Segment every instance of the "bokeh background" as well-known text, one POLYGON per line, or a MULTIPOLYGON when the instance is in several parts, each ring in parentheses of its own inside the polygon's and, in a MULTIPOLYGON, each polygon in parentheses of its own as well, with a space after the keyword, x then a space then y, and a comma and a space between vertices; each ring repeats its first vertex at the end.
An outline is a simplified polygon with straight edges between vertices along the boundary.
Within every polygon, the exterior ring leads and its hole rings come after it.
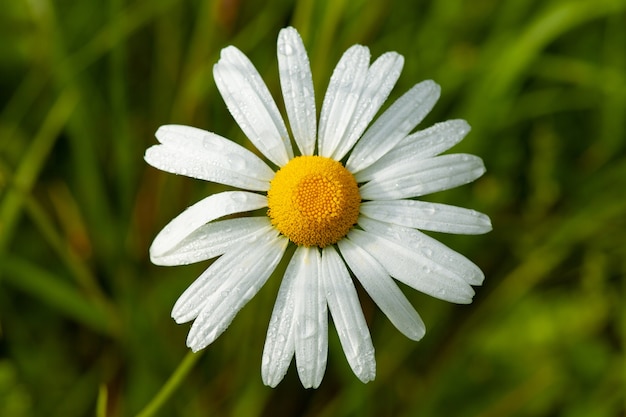
POLYGON ((0 416, 131 416, 141 412, 178 368, 180 377, 164 403, 143 416, 538 416, 605 417, 624 416, 624 277, 626 273, 626 4, 625 0, 475 0, 471 1, 343 0, 329 1, 189 0, 16 0, 3 2, 0 12, 0 416), (491 216, 495 230, 483 236, 435 236, 476 262, 487 275, 471 306, 452 305, 403 288, 427 324, 427 336, 417 344, 403 337, 365 295, 361 298, 377 352, 377 379, 364 385, 351 373, 331 325, 329 361, 324 381, 318 390, 303 390, 293 367, 277 389, 263 386, 260 374, 262 348, 280 277, 275 275, 236 318, 228 331, 200 355, 188 357, 185 341, 188 325, 175 325, 169 312, 177 297, 209 263, 164 269, 150 264, 147 249, 156 232, 186 207, 221 187, 157 171, 142 161, 144 150, 155 142, 154 133, 160 124, 181 123, 208 129, 251 147, 225 108, 212 79, 212 68, 222 48, 233 43, 251 57, 282 109, 275 51, 278 30, 290 24, 299 29, 310 53, 319 104, 334 65, 345 49, 356 42, 369 46, 374 57, 392 49, 406 56, 405 66, 391 100, 425 78, 442 85, 442 98, 421 127, 450 118, 466 118, 474 129, 453 151, 471 152, 484 158, 488 174, 470 185, 427 197, 431 200, 477 209, 491 216))

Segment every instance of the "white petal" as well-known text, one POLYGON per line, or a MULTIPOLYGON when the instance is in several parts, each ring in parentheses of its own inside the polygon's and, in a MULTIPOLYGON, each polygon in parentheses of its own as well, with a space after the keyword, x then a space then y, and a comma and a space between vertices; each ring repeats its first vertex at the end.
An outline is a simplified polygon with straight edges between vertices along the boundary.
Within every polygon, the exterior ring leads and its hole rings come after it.
POLYGON ((295 286, 296 313, 295 330, 295 347, 296 363, 299 376, 304 388, 317 388, 320 384, 326 368, 328 341, 328 322, 326 301, 321 283, 320 270, 321 256, 317 247, 311 247, 299 246, 295 253, 293 261, 299 263, 295 286))
POLYGON ((476 211, 448 205, 412 200, 376 200, 362 203, 360 207, 360 213, 370 218, 380 221, 423 230, 459 234, 480 234, 489 232, 492 228, 489 217, 476 211))
POLYGON ((284 274, 273 310, 268 329, 262 359, 262 377, 264 384, 274 388, 282 380, 288 369, 292 358, 295 352, 295 335, 294 337, 296 295, 295 284, 300 262, 294 255, 290 261, 284 274))
POLYGON ((177 125, 166 125, 159 128, 155 134, 161 145, 153 146, 146 150, 145 159, 149 164, 164 171, 246 189, 258 191, 266 191, 269 187, 269 182, 275 174, 264 162, 251 152, 237 144, 229 140, 207 131, 187 126, 177 125))
POLYGON ((194 321, 187 338, 187 345, 195 352, 209 345, 226 330, 236 315, 259 290, 265 283, 280 261, 287 246, 288 239, 280 237, 273 237, 265 242, 255 242, 247 247, 249 252, 245 257, 238 253, 239 264, 233 263, 231 273, 220 276, 221 284, 214 292, 204 293, 202 299, 203 307, 198 316, 194 321))
POLYGON ((472 182, 486 172, 482 159, 473 155, 465 154, 450 154, 418 161, 406 161, 377 172, 372 180, 360 187, 359 191, 362 198, 366 200, 397 199, 415 197, 449 189, 472 182))
POLYGON ((374 123, 365 133, 356 145, 346 165, 347 169, 355 173, 369 166, 395 146, 412 130, 417 126, 430 111, 440 96, 440 86, 429 80, 416 85, 391 105, 374 123))
POLYGON ((369 69, 355 110, 345 135, 338 147, 332 154, 332 158, 336 160, 341 160, 350 150, 359 139, 382 105, 385 101, 400 75, 403 66, 404 60, 402 56, 394 52, 389 52, 384 54, 375 61, 369 69))
POLYGON ((429 267, 434 271, 452 277, 456 276, 471 285, 481 285, 484 279, 484 275, 478 266, 477 266, 465 257, 449 248, 440 242, 414 229, 381 222, 362 216, 358 219, 358 224, 366 231, 382 237, 399 245, 410 251, 425 260, 430 259, 433 264, 429 267))
POLYGON ((348 49, 343 55, 334 70, 324 99, 320 115, 318 152, 320 156, 330 157, 347 133, 347 129, 358 102, 367 74, 370 55, 368 48, 359 45, 355 45, 348 49))
POLYGON ((322 250, 322 278, 329 309, 338 332, 339 338, 347 359, 354 373, 362 382, 366 383, 375 379, 376 371, 375 351, 361 307, 356 290, 344 262, 332 246, 328 246, 322 250))
POLYGON ((255 234, 260 230, 271 226, 268 216, 252 217, 238 218, 212 222, 206 224, 200 227, 166 252, 152 258, 153 263, 164 266, 185 265, 210 259, 223 254, 235 245, 255 234))
POLYGON ((184 239, 201 226, 211 221, 230 214, 245 212, 267 207, 267 196, 241 191, 231 191, 212 195, 192 205, 166 225, 156 237, 150 248, 150 256, 153 263, 158 264, 159 258, 174 248, 184 239))
MULTIPOLYGON (((172 316, 177 323, 184 323, 196 318, 205 305, 205 301, 211 294, 215 294, 223 285, 239 281, 257 267, 258 258, 263 256, 262 250, 267 250, 268 240, 275 242, 276 231, 272 226, 258 231, 233 247, 223 255, 214 261, 183 293, 176 302, 172 310, 172 316)), ((277 242, 283 242, 281 237, 277 242)), ((275 247, 279 243, 274 243, 275 247)))
POLYGON ((390 320, 404 335, 413 340, 420 340, 425 333, 425 326, 421 318, 406 298, 400 289, 387 272, 370 254, 346 237, 338 242, 339 248, 349 267, 367 292, 374 301, 390 320))
POLYGON ((286 108, 292 132, 299 149, 303 155, 310 155, 314 154, 316 135, 316 110, 313 83, 309 60, 301 38, 297 31, 293 27, 280 30, 277 47, 280 81, 286 108))
POLYGON ((372 179, 376 172, 383 170, 400 163, 409 160, 415 163, 415 161, 435 156, 449 149, 456 144, 461 141, 470 130, 469 124, 463 120, 452 120, 436 124, 426 129, 417 132, 406 137, 394 148, 371 165, 355 174, 355 177, 358 182, 364 182, 372 179))
POLYGON ((270 93, 258 72, 251 62, 243 53, 232 45, 222 50, 220 59, 213 69, 216 84, 230 112, 242 130, 259 150, 270 160, 280 167, 294 157, 290 141, 284 122, 270 93))
POLYGON ((460 277, 441 267, 438 263, 434 262, 432 258, 439 255, 432 252, 423 253, 404 246, 404 242, 393 242, 376 234, 354 229, 348 235, 349 239, 372 255, 385 269, 392 277, 421 292, 446 301, 463 304, 470 303, 474 294, 472 287, 460 277))

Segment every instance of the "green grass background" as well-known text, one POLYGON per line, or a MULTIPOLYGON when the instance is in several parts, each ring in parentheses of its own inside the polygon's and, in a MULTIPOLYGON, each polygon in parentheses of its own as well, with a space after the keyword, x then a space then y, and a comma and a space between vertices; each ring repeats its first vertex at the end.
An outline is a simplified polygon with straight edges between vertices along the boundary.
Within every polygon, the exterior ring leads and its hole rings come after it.
POLYGON ((170 397, 154 411, 157 416, 538 416, 605 417, 624 416, 624 277, 626 273, 626 2, 622 0, 487 0, 463 1, 339 0, 333 1, 17 0, 4 2, 0 11, 0 416, 132 416, 144 409, 183 361, 184 366, 170 397), (375 345, 378 375, 375 381, 364 385, 350 372, 332 325, 328 369, 319 390, 303 390, 293 367, 275 390, 262 385, 260 370, 263 342, 280 279, 276 275, 242 311, 225 334, 199 356, 186 356, 187 325, 177 326, 169 316, 173 302, 208 264, 163 269, 150 264, 147 249, 156 232, 187 206, 222 187, 157 171, 142 160, 144 150, 156 142, 153 135, 160 124, 179 123, 201 127, 250 146, 228 113, 211 76, 221 48, 233 43, 250 56, 281 106, 275 46, 280 27, 297 26, 310 53, 319 104, 333 67, 345 49, 355 43, 368 44, 374 57, 392 49, 406 56, 405 67, 392 99, 423 79, 433 79, 443 86, 441 100, 421 127, 450 118, 466 118, 474 129, 454 151, 472 152, 484 158, 488 174, 469 186, 429 196, 430 200, 474 208, 491 216, 495 230, 484 236, 436 236, 477 263, 487 276, 472 305, 459 307, 404 289, 426 322, 427 336, 417 344, 402 336, 366 296, 361 298, 375 345))

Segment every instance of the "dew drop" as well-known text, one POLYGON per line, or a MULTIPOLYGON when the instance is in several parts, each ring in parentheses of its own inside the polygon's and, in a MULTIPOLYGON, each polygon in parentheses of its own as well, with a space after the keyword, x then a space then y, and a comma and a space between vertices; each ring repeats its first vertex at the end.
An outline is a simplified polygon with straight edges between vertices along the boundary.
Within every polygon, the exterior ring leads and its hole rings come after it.
POLYGON ((234 202, 239 203, 243 203, 247 201, 248 200, 248 196, 245 193, 241 192, 233 192, 230 196, 230 197, 234 202))
POLYGON ((437 211, 436 207, 434 205, 430 204, 425 207, 424 212, 429 215, 434 215, 437 211))
POLYGON ((210 135, 205 135, 203 138, 203 147, 208 150, 212 152, 221 151, 224 147, 224 143, 218 138, 214 137, 210 135))
POLYGON ((242 171, 246 169, 247 164, 244 158, 239 155, 232 153, 227 155, 227 158, 231 168, 238 171, 242 171))
POLYGON ((304 316, 299 324, 300 325, 301 335, 306 339, 314 337, 317 333, 317 320, 310 316, 304 316))
POLYGON ((294 49, 290 44, 286 43, 281 43, 278 47, 278 52, 286 56, 292 55, 294 53, 294 49))
POLYGON ((427 258, 431 258, 433 255, 433 250, 428 247, 423 247, 422 246, 421 251, 427 258))

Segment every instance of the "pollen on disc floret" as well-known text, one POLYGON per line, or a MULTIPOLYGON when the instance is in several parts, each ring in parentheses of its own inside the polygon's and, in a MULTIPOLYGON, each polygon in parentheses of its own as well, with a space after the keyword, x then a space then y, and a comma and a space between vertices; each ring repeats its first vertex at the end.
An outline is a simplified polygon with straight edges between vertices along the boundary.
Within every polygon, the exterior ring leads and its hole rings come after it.
POLYGON ((345 236, 357 222, 361 200, 355 178, 341 163, 329 158, 318 156, 300 156, 291 160, 278 171, 270 184, 268 195, 268 214, 273 225, 284 235, 297 245, 324 247, 335 243, 345 236))

